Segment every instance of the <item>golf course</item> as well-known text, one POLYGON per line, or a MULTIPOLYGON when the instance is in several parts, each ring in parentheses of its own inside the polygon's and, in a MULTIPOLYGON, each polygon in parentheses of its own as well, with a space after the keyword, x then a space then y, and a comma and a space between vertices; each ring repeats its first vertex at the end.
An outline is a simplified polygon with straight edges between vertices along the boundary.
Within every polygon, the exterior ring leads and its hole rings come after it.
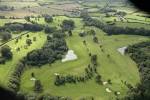
MULTIPOLYGON (((0 56, 0 86, 13 92, 19 95, 24 95, 26 100, 122 100, 132 88, 136 88, 141 82, 141 76, 138 65, 128 52, 126 52, 128 47, 140 43, 150 41, 150 20, 149 15, 141 11, 139 11, 131 5, 124 6, 124 2, 118 0, 111 4, 105 2, 105 0, 61 0, 24 0, 10 1, 0 0, 0 47, 1 51, 0 56), (123 32, 128 29, 130 33, 126 34, 123 32), (7 5, 7 11, 1 8, 7 5), (137 29, 138 30, 133 32, 131 31, 137 29), (108 25, 108 29, 104 28, 108 25), (97 22, 97 25, 92 23, 97 22), (111 32, 111 28, 113 27, 111 32)), ((147 47, 147 53, 145 54, 149 55, 149 47, 147 47)))

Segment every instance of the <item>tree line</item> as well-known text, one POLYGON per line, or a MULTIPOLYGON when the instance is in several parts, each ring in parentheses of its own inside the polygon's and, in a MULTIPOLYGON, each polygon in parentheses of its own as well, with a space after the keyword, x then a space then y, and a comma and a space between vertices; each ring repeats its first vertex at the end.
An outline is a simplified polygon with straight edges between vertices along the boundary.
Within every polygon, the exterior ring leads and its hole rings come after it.
POLYGON ((44 26, 39 24, 35 24, 25 23, 21 23, 16 22, 12 23, 6 23, 4 26, 0 27, 0 30, 1 32, 6 31, 10 32, 15 31, 33 31, 34 32, 43 30, 43 28, 44 26))
POLYGON ((99 75, 99 73, 97 71, 97 55, 91 55, 91 64, 90 64, 85 68, 84 73, 84 74, 79 76, 73 75, 67 75, 65 76, 57 74, 55 78, 54 84, 57 86, 59 86, 64 85, 68 83, 71 84, 71 83, 74 84, 82 82, 86 82, 94 77, 95 77, 95 81, 99 84, 102 84, 101 75, 99 75))
POLYGON ((83 11, 81 14, 81 18, 82 17, 84 22, 86 26, 94 26, 101 29, 109 35, 117 35, 121 34, 134 35, 149 36, 150 36, 150 30, 147 30, 143 28, 136 28, 124 27, 120 27, 112 25, 109 25, 100 21, 97 19, 90 17, 87 12, 83 11))

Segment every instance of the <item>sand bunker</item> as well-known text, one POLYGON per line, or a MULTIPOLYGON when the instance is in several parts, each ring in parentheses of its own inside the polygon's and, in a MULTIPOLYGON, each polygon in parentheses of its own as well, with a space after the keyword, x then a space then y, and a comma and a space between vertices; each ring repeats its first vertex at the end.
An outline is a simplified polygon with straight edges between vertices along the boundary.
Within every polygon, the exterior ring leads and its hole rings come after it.
POLYGON ((69 50, 66 55, 65 58, 62 59, 62 62, 70 61, 75 60, 77 59, 77 55, 73 53, 75 52, 73 50, 69 50))
POLYGON ((119 48, 117 49, 119 53, 120 52, 123 56, 125 53, 126 48, 127 49, 126 45, 125 47, 119 48))
POLYGON ((117 95, 120 95, 122 93, 118 92, 117 91, 117 95))
POLYGON ((55 76, 58 76, 60 74, 58 73, 54 73, 55 76))
POLYGON ((32 78, 29 80, 34 81, 36 80, 36 78, 32 78))
POLYGON ((111 93, 112 91, 108 88, 106 88, 106 92, 111 93))
POLYGON ((108 82, 103 82, 103 86, 104 85, 108 84, 108 82))

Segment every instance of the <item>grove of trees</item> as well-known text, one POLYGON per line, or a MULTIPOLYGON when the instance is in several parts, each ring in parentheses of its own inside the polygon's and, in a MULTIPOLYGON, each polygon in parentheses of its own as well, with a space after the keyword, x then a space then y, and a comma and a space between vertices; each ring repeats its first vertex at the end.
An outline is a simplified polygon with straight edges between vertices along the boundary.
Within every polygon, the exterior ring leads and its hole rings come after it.
POLYGON ((45 22, 49 23, 53 21, 53 17, 48 15, 45 15, 44 18, 45 22))
POLYGON ((61 26, 63 31, 69 31, 74 29, 75 25, 74 21, 72 20, 65 20, 63 21, 61 26))
POLYGON ((2 57, 9 60, 10 59, 12 59, 13 55, 11 51, 11 48, 7 45, 3 45, 5 46, 1 47, 1 51, 0 49, 1 55, 2 57))
POLYGON ((130 55, 131 58, 137 63, 138 67, 140 73, 141 83, 136 86, 138 87, 133 88, 132 87, 128 93, 128 94, 125 98, 125 100, 150 100, 150 53, 149 55, 150 47, 150 41, 146 41, 148 42, 144 42, 129 46, 127 50, 126 51, 127 54, 130 55))
POLYGON ((7 41, 12 38, 12 34, 9 32, 3 32, 0 34, 2 41, 7 41))
POLYGON ((54 62, 55 60, 60 59, 61 59, 64 54, 68 49, 67 45, 64 38, 64 34, 60 32, 55 32, 57 33, 53 33, 53 37, 52 39, 49 35, 46 42, 42 48, 40 49, 34 50, 28 53, 26 57, 25 56, 25 60, 26 64, 34 66, 40 66, 44 64, 49 63, 49 64, 54 62))

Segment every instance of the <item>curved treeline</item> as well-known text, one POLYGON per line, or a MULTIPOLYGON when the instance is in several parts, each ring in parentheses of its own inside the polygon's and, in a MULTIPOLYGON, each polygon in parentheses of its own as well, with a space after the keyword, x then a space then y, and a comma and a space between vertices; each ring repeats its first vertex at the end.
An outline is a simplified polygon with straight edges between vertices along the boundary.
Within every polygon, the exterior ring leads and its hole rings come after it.
POLYGON ((140 74, 141 79, 141 83, 136 86, 138 87, 134 88, 131 88, 128 94, 125 98, 125 100, 150 100, 150 41, 146 41, 148 42, 144 42, 130 46, 128 48, 126 51, 127 55, 128 53, 132 59, 137 63, 140 74))
POLYGON ((79 76, 75 75, 67 75, 65 76, 57 74, 55 80, 54 84, 57 86, 65 85, 66 83, 70 84, 73 83, 71 84, 83 83, 88 81, 94 78, 92 77, 94 77, 96 78, 94 79, 99 81, 95 81, 99 84, 101 84, 102 83, 101 76, 98 72, 97 69, 98 66, 96 65, 98 65, 97 60, 97 55, 92 55, 90 56, 91 62, 85 69, 83 74, 79 76), (100 78, 97 78, 98 77, 100 78))
POLYGON ((124 27, 120 27, 112 25, 109 25, 100 21, 97 19, 91 17, 87 14, 81 14, 81 18, 82 17, 84 22, 86 26, 94 26, 101 29, 109 35, 117 35, 121 34, 132 35, 137 35, 146 36, 150 36, 150 30, 147 30, 143 28, 136 28, 124 27))

